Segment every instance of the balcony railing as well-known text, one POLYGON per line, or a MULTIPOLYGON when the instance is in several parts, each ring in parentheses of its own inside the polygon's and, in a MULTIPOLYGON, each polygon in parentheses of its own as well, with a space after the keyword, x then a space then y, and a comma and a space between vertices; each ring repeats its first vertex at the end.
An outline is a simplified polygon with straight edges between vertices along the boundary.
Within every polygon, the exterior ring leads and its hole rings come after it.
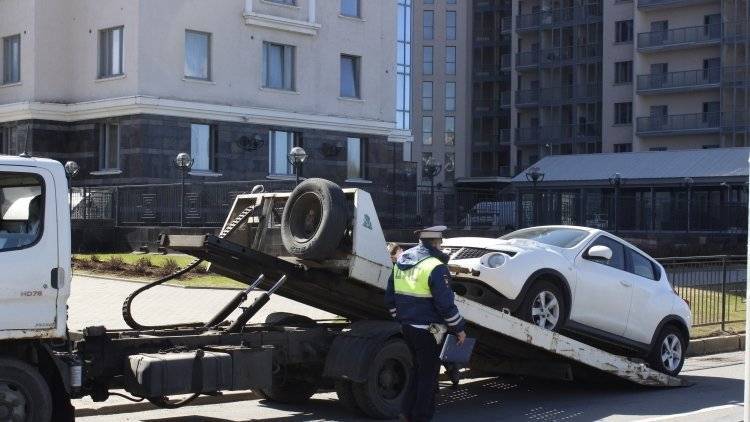
POLYGON ((540 89, 528 89, 526 90, 517 90, 516 92, 515 105, 518 107, 530 106, 534 106, 538 104, 539 100, 540 89))
POLYGON ((473 147, 493 147, 499 145, 507 145, 511 143, 510 129, 502 129, 496 134, 490 134, 474 133, 472 137, 473 141, 472 142, 473 147))
POLYGON ((728 22, 724 23, 723 30, 723 38, 724 42, 732 44, 738 43, 740 44, 748 42, 748 25, 744 22, 728 22))
POLYGON ((502 18, 501 23, 501 32, 503 33, 507 33, 511 31, 512 31, 512 17, 510 16, 506 16, 502 18))
POLYGON ((651 9, 673 7, 678 7, 694 5, 701 4, 719 2, 716 0, 638 0, 638 8, 646 9, 647 8, 651 9))
POLYGON ((737 132, 741 132, 744 128, 748 128, 750 125, 750 110, 741 109, 739 110, 735 110, 722 113, 722 131, 729 133, 737 132))
POLYGON ((541 88, 539 96, 541 105, 558 105, 564 103, 583 101, 594 101, 601 98, 601 84, 584 84, 582 85, 570 85, 558 87, 553 87, 541 88))
POLYGON ((581 61, 600 58, 602 54, 602 48, 601 44, 589 44, 585 45, 579 45, 559 47, 550 49, 539 50, 540 60, 540 65, 545 66, 557 66, 575 63, 581 61))
POLYGON ((501 101, 498 97, 494 99, 475 99, 473 102, 473 107, 475 112, 496 112, 500 110, 501 101))
POLYGON ((647 50, 653 50, 669 48, 680 48, 720 42, 722 35, 722 24, 712 24, 710 25, 705 25, 672 29, 661 31, 647 32, 638 34, 638 50, 642 51, 647 50))
POLYGON ((582 123, 584 124, 566 125, 559 125, 519 128, 516 129, 516 144, 522 144, 555 143, 583 142, 599 139, 601 136, 601 128, 599 123, 582 123))
POLYGON ((501 72, 500 66, 496 64, 476 64, 473 69, 474 71, 475 77, 490 77, 499 75, 501 72))
POLYGON ((509 69, 511 66, 511 55, 509 54, 502 54, 501 57, 501 68, 504 69, 509 69))
POLYGON ((723 68, 721 82, 725 85, 744 85, 750 83, 750 68, 743 66, 732 66, 723 68))
POLYGON ((526 52, 522 52, 516 53, 516 68, 531 67, 538 66, 539 62, 540 55, 540 51, 528 51, 526 52))
POLYGON ((508 91, 503 91, 505 92, 501 92, 500 97, 501 107, 510 107, 511 103, 511 93, 508 91))
POLYGON ((592 23, 601 19, 601 6, 596 4, 582 6, 556 9, 528 14, 518 15, 516 18, 516 29, 520 31, 529 30, 567 25, 571 25, 587 23, 592 23))
POLYGON ((494 28, 474 28, 474 40, 479 42, 484 41, 492 41, 495 37, 495 32, 494 28))
POLYGON ((707 133, 718 132, 722 120, 720 112, 710 112, 708 113, 700 113, 673 115, 640 117, 637 119, 636 132, 640 135, 656 135, 678 133, 707 133))
POLYGON ((666 91, 689 90, 699 88, 714 87, 718 87, 721 80, 722 69, 719 67, 705 69, 652 74, 638 75, 637 80, 637 92, 654 91, 666 91))

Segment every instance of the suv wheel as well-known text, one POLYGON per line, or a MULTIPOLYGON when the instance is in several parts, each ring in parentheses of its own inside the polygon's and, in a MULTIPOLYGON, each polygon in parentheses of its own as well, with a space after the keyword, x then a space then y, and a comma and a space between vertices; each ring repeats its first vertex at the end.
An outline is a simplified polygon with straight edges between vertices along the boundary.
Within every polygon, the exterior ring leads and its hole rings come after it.
POLYGON ((526 321, 548 330, 556 331, 561 327, 567 313, 566 305, 560 288, 556 285, 546 280, 536 282, 529 290, 518 312, 517 316, 526 321))
POLYGON ((681 370, 685 360, 686 342, 680 330, 673 326, 669 325, 663 329, 659 336, 651 353, 650 364, 652 368, 669 375, 676 376, 681 370))

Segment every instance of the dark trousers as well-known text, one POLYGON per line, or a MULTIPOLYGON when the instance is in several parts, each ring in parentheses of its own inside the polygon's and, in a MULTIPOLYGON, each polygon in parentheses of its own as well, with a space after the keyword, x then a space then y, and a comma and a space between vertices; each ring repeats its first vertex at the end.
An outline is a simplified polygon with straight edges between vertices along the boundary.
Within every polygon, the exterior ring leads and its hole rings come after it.
POLYGON ((440 349, 433 336, 428 330, 417 328, 404 324, 402 329, 405 340, 411 351, 413 360, 413 365, 411 375, 411 380, 402 404, 402 415, 408 418, 410 422, 430 421, 434 415, 438 376, 441 363, 439 357, 440 349))

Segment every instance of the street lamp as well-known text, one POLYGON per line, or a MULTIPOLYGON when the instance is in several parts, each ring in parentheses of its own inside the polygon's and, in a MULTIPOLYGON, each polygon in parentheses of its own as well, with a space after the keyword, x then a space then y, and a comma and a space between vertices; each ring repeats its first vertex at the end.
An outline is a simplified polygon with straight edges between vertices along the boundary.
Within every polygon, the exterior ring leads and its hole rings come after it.
POLYGON ((545 174, 540 171, 539 167, 532 167, 526 171, 525 176, 526 180, 532 183, 532 201, 533 211, 532 216, 533 220, 532 225, 537 225, 537 215, 538 211, 537 196, 537 183, 544 181, 545 174))
POLYGON ((622 178, 620 173, 616 173, 609 177, 609 181, 610 185, 614 187, 615 191, 614 218, 614 230, 616 234, 618 231, 618 216, 619 200, 620 188, 622 184, 622 178))
POLYGON ((180 172, 181 176, 181 189, 180 194, 181 198, 180 207, 180 227, 184 227, 184 208, 185 186, 185 179, 187 174, 190 170, 194 163, 194 159, 188 154, 184 152, 180 152, 176 157, 174 163, 176 167, 180 172))
POLYGON ((74 161, 67 161, 64 166, 65 172, 68 179, 70 204, 69 203, 70 210, 71 220, 72 218, 73 211, 72 184, 72 179, 77 176, 80 170, 80 166, 74 161))
POLYGON ((428 178, 430 181, 430 207, 429 212, 431 224, 434 222, 434 178, 441 172, 443 168, 442 164, 436 162, 433 157, 429 157, 423 164, 423 176, 428 178))
POLYGON ((691 214, 692 192, 692 187, 695 181, 690 177, 685 177, 683 180, 683 185, 687 190, 687 218, 686 231, 690 233, 691 225, 691 214))
POLYGON ((300 175, 301 169, 303 164, 307 157, 307 153, 305 151, 302 147, 297 146, 291 149, 288 155, 288 161, 293 167, 295 173, 296 179, 296 184, 299 185, 300 175))

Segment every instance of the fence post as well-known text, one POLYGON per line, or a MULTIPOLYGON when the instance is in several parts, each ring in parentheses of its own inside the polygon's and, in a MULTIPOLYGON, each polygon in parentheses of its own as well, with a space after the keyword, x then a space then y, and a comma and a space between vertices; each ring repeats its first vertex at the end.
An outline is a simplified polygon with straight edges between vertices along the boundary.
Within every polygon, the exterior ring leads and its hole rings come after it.
POLYGON ((721 297, 721 330, 725 332, 726 312, 726 291, 727 267, 726 269, 727 261, 726 256, 722 256, 722 274, 721 297))

